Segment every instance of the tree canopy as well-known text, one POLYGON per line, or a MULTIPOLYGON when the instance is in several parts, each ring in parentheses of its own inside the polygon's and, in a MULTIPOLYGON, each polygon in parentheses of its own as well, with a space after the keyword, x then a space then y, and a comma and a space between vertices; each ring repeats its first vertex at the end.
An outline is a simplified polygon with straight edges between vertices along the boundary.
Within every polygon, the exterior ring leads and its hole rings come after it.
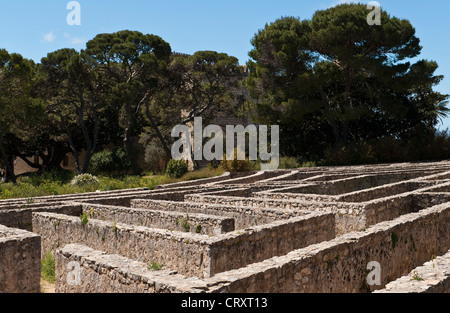
POLYGON ((48 53, 38 64, 0 48, 0 162, 15 182, 13 162, 19 158, 40 172, 58 168, 67 152, 73 153, 77 173, 87 173, 93 156, 97 168, 111 163, 112 155, 119 153, 121 162, 136 175, 143 171, 137 160, 141 153, 156 169, 171 159, 171 129, 178 124, 188 125, 197 117, 202 117, 206 123, 213 121, 218 113, 250 115, 255 123, 281 126, 280 149, 284 155, 316 161, 325 158, 329 165, 347 157, 345 163, 400 160, 404 161, 428 157, 447 157, 448 151, 442 147, 443 135, 436 135, 435 126, 448 115, 448 96, 434 90, 444 77, 436 74, 439 65, 434 61, 419 59, 422 48, 414 28, 408 20, 394 17, 381 10, 381 25, 369 25, 367 21, 369 10, 363 4, 343 4, 324 10, 319 10, 309 19, 282 17, 259 30, 251 40, 247 75, 234 56, 214 51, 197 51, 191 55, 173 54, 170 44, 158 36, 129 30, 97 35, 80 51, 66 48, 48 53), (374 158, 373 149, 384 152, 374 158), (115 151, 102 153, 107 145, 115 151), (29 161, 33 157, 39 157, 40 162, 29 161), (83 162, 80 156, 81 151, 85 152, 83 162), (428 149, 428 154, 418 153, 428 149), (437 146, 430 146, 434 139, 437 146))
MULTIPOLYGON (((310 21, 291 17, 284 17, 268 25, 257 33, 252 40, 253 49, 249 54, 252 59, 248 64, 251 73, 246 83, 253 98, 252 107, 256 120, 281 124, 287 138, 299 131, 309 137, 316 138, 317 145, 333 142, 337 145, 346 145, 359 140, 382 138, 387 136, 407 137, 419 128, 432 130, 440 118, 449 112, 442 104, 448 97, 432 90, 444 77, 435 74, 437 62, 426 60, 410 61, 419 55, 422 48, 411 22, 392 17, 382 10, 381 25, 367 25, 368 10, 364 4, 344 4, 325 10, 317 11, 310 21)), ((300 148, 299 153, 306 152, 300 148)))

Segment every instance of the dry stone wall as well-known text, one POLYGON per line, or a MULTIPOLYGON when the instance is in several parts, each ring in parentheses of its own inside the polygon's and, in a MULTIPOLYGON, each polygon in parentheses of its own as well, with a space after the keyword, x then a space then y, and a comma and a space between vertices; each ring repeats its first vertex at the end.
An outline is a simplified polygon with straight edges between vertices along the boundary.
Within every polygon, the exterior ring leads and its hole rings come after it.
POLYGON ((435 163, 393 164, 347 167, 326 167, 232 174, 228 173, 214 178, 167 185, 151 190, 145 188, 26 199, 0 200, 0 232, 0 243, 7 242, 10 246, 0 245, 0 255, 7 257, 1 260, 17 274, 0 275, 0 292, 26 292, 39 287, 24 284, 25 279, 37 281, 39 277, 39 261, 49 250, 54 254, 56 262, 56 292, 146 292, 157 293, 180 292, 231 292, 235 293, 264 292, 448 292, 448 273, 450 242, 450 162, 435 163), (379 264, 379 282, 369 284, 368 264, 379 264), (411 276, 424 276, 423 284, 411 284, 411 276), (28 252, 37 254, 31 267, 28 252), (441 270, 432 272, 432 266, 438 264, 441 270), (79 278, 74 285, 73 277, 79 278))
POLYGON ((404 276, 386 285, 386 288, 381 290, 375 291, 375 293, 450 293, 450 251, 442 257, 433 258, 422 266, 418 267, 406 276, 404 276))
POLYGON ((0 292, 5 293, 38 293, 40 290, 40 264, 41 260, 40 256, 41 246, 40 236, 26 231, 10 228, 0 225, 0 292))
POLYGON ((83 211, 89 218, 132 225, 173 230, 178 231, 183 231, 209 235, 218 235, 224 233, 230 232, 235 230, 235 222, 233 218, 229 218, 203 214, 194 214, 187 212, 171 212, 155 210, 136 209, 125 207, 110 206, 91 204, 82 204, 83 211))

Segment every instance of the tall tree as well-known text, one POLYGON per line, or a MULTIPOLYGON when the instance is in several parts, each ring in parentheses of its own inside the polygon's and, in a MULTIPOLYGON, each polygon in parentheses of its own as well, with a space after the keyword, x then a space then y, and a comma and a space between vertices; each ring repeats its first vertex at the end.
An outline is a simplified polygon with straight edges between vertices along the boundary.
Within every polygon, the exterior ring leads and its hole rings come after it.
POLYGON ((79 53, 73 49, 62 49, 48 54, 41 62, 39 68, 42 96, 46 101, 49 113, 56 116, 67 136, 69 146, 73 154, 77 173, 86 173, 92 156, 97 149, 100 126, 100 117, 105 105, 104 94, 107 84, 102 76, 95 69, 87 56, 79 53), (79 152, 84 148, 85 154, 84 163, 80 164, 79 152))
POLYGON ((111 90, 114 103, 120 107, 121 111, 120 124, 123 129, 123 139, 130 158, 133 173, 138 175, 141 171, 137 162, 137 151, 133 139, 139 132, 140 125, 141 111, 157 87, 160 74, 169 60, 171 53, 170 45, 158 36, 133 31, 125 30, 110 34, 100 34, 87 43, 86 53, 94 60, 94 66, 115 83, 111 90))
MULTIPOLYGON (((159 141, 167 157, 171 158, 169 149, 170 131, 176 125, 185 125, 194 121, 197 116, 210 121, 221 110, 231 112, 233 108, 234 97, 233 92, 243 78, 243 69, 239 66, 237 58, 214 51, 199 51, 191 55, 174 55, 163 76, 160 81, 158 90, 146 104, 145 109, 146 116, 152 126, 147 132, 152 132, 159 141)), ((151 142, 146 135, 146 142, 151 142)))
MULTIPOLYGON (((441 103, 448 97, 432 90, 443 77, 434 75, 437 65, 434 61, 421 60, 411 65, 411 59, 417 57, 422 49, 411 22, 393 17, 383 10, 381 14, 382 24, 370 26, 367 22, 368 9, 363 4, 344 4, 325 10, 317 11, 311 20, 301 20, 291 17, 281 18, 258 32, 252 40, 254 49, 249 53, 253 60, 249 62, 250 74, 247 85, 255 101, 253 108, 263 117, 277 120, 282 124, 297 122, 304 128, 314 125, 318 134, 331 134, 335 144, 346 145, 355 140, 391 136, 405 136, 421 124, 433 128, 439 115, 446 112, 441 103)), ((305 129, 305 133, 312 133, 305 129)))
POLYGON ((14 140, 33 128, 33 121, 29 116, 33 116, 32 112, 37 109, 34 102, 31 99, 30 95, 35 63, 32 61, 25 59, 20 54, 10 54, 5 50, 1 49, 0 52, 0 155, 7 170, 8 176, 14 184, 17 180, 14 171, 13 162, 17 154, 14 153, 15 147, 10 144, 14 140))

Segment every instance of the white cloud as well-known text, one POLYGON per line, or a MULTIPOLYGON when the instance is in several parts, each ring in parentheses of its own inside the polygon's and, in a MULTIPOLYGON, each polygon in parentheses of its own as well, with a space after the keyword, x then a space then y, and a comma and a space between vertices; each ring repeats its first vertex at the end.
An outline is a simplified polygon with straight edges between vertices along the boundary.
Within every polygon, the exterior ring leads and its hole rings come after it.
POLYGON ((64 33, 64 37, 68 39, 69 40, 71 44, 76 45, 84 44, 87 41, 83 38, 75 37, 71 37, 71 35, 67 33, 64 33))
POLYGON ((85 40, 83 38, 79 38, 73 37, 75 38, 70 38, 70 39, 71 44, 78 45, 76 44, 81 44, 85 43, 85 40))
POLYGON ((44 34, 43 40, 47 42, 53 42, 56 38, 55 34, 54 36, 54 31, 49 32, 51 33, 44 34))

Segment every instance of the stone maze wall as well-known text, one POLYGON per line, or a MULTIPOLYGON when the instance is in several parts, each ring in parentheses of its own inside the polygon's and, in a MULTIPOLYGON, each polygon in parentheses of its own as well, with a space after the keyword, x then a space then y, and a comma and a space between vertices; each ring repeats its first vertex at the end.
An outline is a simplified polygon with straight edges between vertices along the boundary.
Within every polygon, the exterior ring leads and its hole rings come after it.
POLYGON ((36 234, 28 232, 23 230, 10 228, 0 225, 0 292, 5 293, 38 293, 40 290, 40 262, 41 244, 40 237, 36 234))
POLYGON ((138 189, 0 201, 0 292, 39 292, 40 259, 50 252, 56 257, 56 292, 143 292, 158 293, 178 292, 202 293, 227 292, 236 293, 259 292, 350 292, 449 292, 450 242, 450 162, 395 164, 349 167, 326 167, 233 174, 227 173, 218 177, 161 186, 154 190, 138 189))

